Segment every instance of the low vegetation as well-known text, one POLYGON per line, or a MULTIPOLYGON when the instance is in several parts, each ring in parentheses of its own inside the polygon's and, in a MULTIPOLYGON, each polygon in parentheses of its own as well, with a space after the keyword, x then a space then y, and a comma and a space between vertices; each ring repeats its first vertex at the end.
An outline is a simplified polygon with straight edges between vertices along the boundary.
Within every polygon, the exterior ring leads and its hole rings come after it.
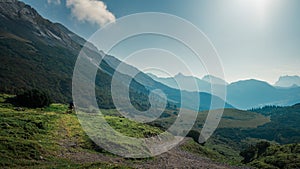
MULTIPOLYGON (((10 95, 0 94, 0 127, 1 125, 0 138, 1 142, 0 147, 0 167, 3 168, 130 168, 137 160, 124 159, 105 151, 91 140, 83 130, 79 122, 75 113, 67 113, 68 109, 68 105, 60 104, 51 104, 47 107, 35 108, 17 107, 9 102, 14 96, 10 95), (120 162, 111 162, 111 160, 120 162)), ((300 144, 277 145, 275 141, 269 142, 259 140, 251 137, 247 138, 244 134, 239 135, 236 131, 249 131, 258 129, 255 119, 259 122, 266 122, 262 126, 268 125, 272 124, 269 117, 262 116, 258 114, 249 114, 249 112, 242 112, 243 116, 238 116, 237 110, 229 109, 225 111, 220 127, 210 139, 206 143, 201 145, 196 142, 199 135, 200 129, 195 127, 189 134, 194 139, 189 139, 179 146, 181 150, 194 154, 201 157, 206 157, 218 162, 226 163, 234 166, 241 165, 248 165, 258 168, 300 168, 300 144), (252 118, 249 124, 243 124, 242 121, 249 122, 247 118, 252 118), (238 124, 236 129, 230 122, 238 124), (254 142, 258 143, 253 145, 254 142)), ((150 125, 138 123, 122 117, 115 109, 102 109, 103 116, 110 126, 119 132, 127 136, 139 138, 145 138, 158 135, 164 131, 162 126, 155 127, 150 125)), ((169 110, 163 113, 170 116, 163 115, 159 120, 167 124, 177 116, 177 110, 169 110)), ((123 140, 125 146, 131 147, 135 145, 125 144, 126 140, 123 140)), ((151 158, 145 160, 151 164, 151 158)), ((138 161, 139 166, 144 161, 138 161)), ((201 114, 197 121, 201 121, 201 114)), ((121 143, 122 140, 115 140, 121 143)), ((297 110, 294 105, 293 109, 297 110)))
POLYGON ((86 162, 80 161, 77 156, 77 154, 81 154, 81 156, 88 155, 97 157, 96 154, 100 152, 109 155, 109 153, 105 152, 91 141, 82 129, 75 114, 66 114, 67 109, 67 105, 57 104, 52 104, 46 108, 21 108, 15 107, 11 104, 5 101, 13 97, 9 95, 0 95, 0 124, 1 128, 0 133, 0 138, 1 142, 0 147, 0 167, 3 168, 114 168, 116 167, 127 168, 125 165, 121 166, 104 162, 86 162))
MULTIPOLYGON (((87 135, 82 128, 75 113, 68 113, 68 105, 60 104, 52 104, 47 107, 41 108, 37 108, 17 107, 9 102, 16 96, 0 94, 0 138, 1 142, 0 147, 0 168, 130 168, 132 161, 129 159, 125 160, 104 150, 93 142, 87 135), (110 161, 119 161, 118 164, 110 161)), ((117 116, 117 110, 112 110, 102 109, 101 111, 104 115, 105 120, 117 131, 127 136, 138 138, 145 138, 154 136, 163 132, 158 128, 135 122, 125 118, 117 116)), ((115 140, 125 146, 135 146, 128 143, 125 144, 126 140, 115 140)))
POLYGON ((241 152, 243 156, 245 156, 244 162, 247 163, 252 166, 261 169, 293 169, 300 168, 300 143, 296 144, 278 145, 274 144, 274 145, 267 144, 266 142, 261 142, 253 146, 251 146, 247 149, 242 152, 241 152))
POLYGON ((17 95, 14 99, 15 103, 20 106, 24 107, 35 108, 40 108, 49 106, 51 102, 50 97, 48 93, 42 90, 34 89, 30 90, 28 90, 17 95))

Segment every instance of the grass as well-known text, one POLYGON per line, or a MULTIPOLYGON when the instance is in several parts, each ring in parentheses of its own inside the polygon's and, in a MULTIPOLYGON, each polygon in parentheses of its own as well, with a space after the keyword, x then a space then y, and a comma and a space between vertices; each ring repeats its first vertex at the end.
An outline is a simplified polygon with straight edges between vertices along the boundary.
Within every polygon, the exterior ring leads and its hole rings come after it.
MULTIPOLYGON (((83 130, 78 117, 75 113, 71 114, 66 113, 68 106, 63 104, 52 104, 46 108, 42 108, 32 109, 15 107, 11 104, 6 102, 13 95, 0 94, 0 124, 1 128, 0 133, 0 167, 3 168, 129 168, 130 164, 136 162, 129 159, 124 162, 114 163, 108 162, 108 159, 117 161, 121 159, 126 160, 104 150, 98 146, 90 139, 91 135, 87 135, 88 130, 83 130), (99 158, 103 158, 99 162, 99 158)), ((91 124, 90 128, 96 128, 103 129, 99 120, 104 120, 115 130, 122 135, 135 138, 146 138, 156 136, 164 132, 159 128, 140 123, 121 117, 117 110, 109 109, 104 109, 100 111, 104 115, 96 117, 91 114, 84 114, 91 124)), ((181 149, 188 152, 220 162, 232 165, 241 165, 242 158, 239 155, 239 149, 230 144, 230 140, 213 136, 206 143, 204 147, 191 140, 181 145, 181 149)), ((294 145, 282 146, 274 145, 269 148, 266 154, 250 163, 250 165, 260 168, 292 168, 299 167, 300 155, 299 145, 294 145)), ((219 128, 254 128, 261 124, 266 123, 270 120, 269 118, 255 113, 230 109, 226 109, 220 124, 219 128)), ((130 139, 115 139, 115 135, 109 134, 105 131, 101 131, 100 134, 108 134, 99 136, 109 139, 101 141, 109 146, 113 146, 114 144, 121 145, 120 149, 135 151, 141 151, 137 148, 144 145, 140 142, 133 143, 130 139)), ((206 117, 204 112, 200 112, 196 125, 200 126, 206 117)), ((173 112, 168 112, 173 114, 172 116, 159 119, 167 124, 169 120, 173 120, 174 116, 173 112)), ((243 144, 251 143, 260 140, 255 140, 248 138, 243 144)), ((161 139, 171 139, 172 135, 162 135, 161 139)), ((152 160, 151 158, 146 160, 152 160)))
MULTIPOLYGON (((15 96, 10 95, 0 94, 0 127, 1 125, 0 138, 1 143, 0 146, 0 168, 129 168, 130 160, 125 163, 115 163, 104 162, 110 159, 112 160, 121 158, 102 149, 94 143, 83 129, 78 119, 78 115, 74 113, 70 114, 67 113, 67 105, 55 103, 46 108, 41 108, 33 109, 16 107, 6 101, 10 98, 15 96), (101 161, 97 158, 103 158, 101 161)), ((113 129, 125 136, 136 138, 146 138, 156 136, 163 132, 161 129, 145 124, 138 123, 122 117, 116 116, 118 114, 116 110, 101 110, 105 115, 103 117, 113 129)), ((121 145, 124 150, 139 151, 138 147, 143 146, 140 142, 134 143, 130 140, 122 139, 114 139, 112 135, 105 136, 109 141, 106 145, 121 145)), ((94 128, 98 123, 93 122, 99 122, 97 118, 94 118, 90 121, 94 128)), ((173 136, 167 134, 160 137, 160 139, 169 139, 173 136)), ((89 114, 84 114, 90 118, 89 114)), ((102 131, 101 133, 106 133, 102 131)))
MULTIPOLYGON (((224 111, 220 122, 218 128, 255 128, 266 123, 270 122, 270 117, 267 117, 257 113, 245 111, 234 109, 224 109, 224 111)), ((206 111, 202 112, 200 112, 197 119, 197 123, 200 124, 204 124, 204 122, 207 116, 208 112, 206 111)), ((214 113, 214 110, 212 110, 211 113, 214 113)))
MULTIPOLYGON (((102 150, 93 143, 82 129, 75 114, 65 114, 67 105, 57 104, 52 104, 49 108, 39 109, 16 108, 12 105, 4 102, 9 98, 14 96, 0 94, 0 124, 1 128, 0 133, 0 167, 3 168, 129 168, 125 165, 111 164, 104 162, 79 162, 75 159, 70 158, 67 154, 75 154, 79 152, 93 155, 98 153, 102 150)), ((103 154, 110 154, 106 152, 101 152, 103 154)))
POLYGON ((181 144, 181 149, 203 157, 206 157, 214 161, 228 164, 234 166, 239 166, 244 165, 240 163, 242 159, 239 155, 239 151, 233 149, 229 146, 222 144, 217 144, 211 139, 207 141, 204 146, 201 145, 197 143, 192 140, 190 140, 186 143, 182 145, 181 144))
MULTIPOLYGON (((220 129, 225 128, 257 128, 257 127, 265 124, 271 122, 270 117, 265 116, 258 113, 233 109, 224 109, 220 122, 218 125, 219 130, 220 129)), ((163 128, 167 128, 171 125, 173 124, 177 117, 174 113, 175 112, 166 111, 166 113, 170 116, 166 117, 160 118, 153 122, 151 124, 163 127, 163 128)), ((203 111, 198 113, 197 118, 194 125, 194 129, 196 130, 200 130, 203 126, 207 117, 208 113, 208 111, 203 111)), ((215 113, 221 110, 213 110, 209 113, 215 113)))
MULTIPOLYGON (((9 98, 14 96, 8 95, 0 94, 0 124, 1 128, 0 137, 1 143, 0 168, 9 168, 128 168, 127 164, 111 164, 104 162, 96 162, 91 159, 85 159, 85 157, 76 157, 76 154, 86 154, 92 157, 96 157, 99 153, 110 159, 118 157, 105 151, 94 143, 83 129, 76 114, 67 114, 67 105, 61 104, 52 104, 46 108, 31 109, 25 108, 15 108, 12 104, 4 102, 9 98)), ((102 117, 113 129, 126 136, 136 138, 146 138, 156 136, 163 132, 161 129, 145 124, 138 123, 119 116, 119 114, 116 110, 108 109, 102 109, 102 117)), ((227 161, 218 151, 213 150, 210 146, 203 147, 192 141, 183 145, 182 149, 203 156, 218 160, 214 157, 227 161)), ((144 146, 141 142, 134 143, 130 140, 123 139, 119 140, 114 140, 114 135, 108 135, 104 138, 108 138, 110 145, 112 145, 111 139, 125 150, 140 151, 137 147, 144 146)), ((94 128, 100 127, 95 122, 100 119, 86 114, 94 128)), ((172 135, 162 135, 160 139, 172 139, 172 135)), ((103 130, 101 133, 105 133, 103 130)))
POLYGON ((123 117, 117 116, 116 116, 118 113, 118 111, 114 109, 105 110, 107 109, 100 109, 101 113, 104 114, 104 118, 110 126, 111 126, 117 131, 129 137, 141 138, 145 138, 150 136, 157 135, 161 134, 163 132, 161 129, 148 125, 141 123, 136 122, 123 117))
POLYGON ((189 152, 191 152, 198 155, 210 158, 211 159, 218 160, 216 159, 220 160, 220 158, 223 159, 225 158, 220 154, 215 151, 210 150, 212 149, 207 148, 207 146, 202 146, 198 144, 192 140, 188 140, 186 144, 181 145, 181 149, 185 150, 189 152))

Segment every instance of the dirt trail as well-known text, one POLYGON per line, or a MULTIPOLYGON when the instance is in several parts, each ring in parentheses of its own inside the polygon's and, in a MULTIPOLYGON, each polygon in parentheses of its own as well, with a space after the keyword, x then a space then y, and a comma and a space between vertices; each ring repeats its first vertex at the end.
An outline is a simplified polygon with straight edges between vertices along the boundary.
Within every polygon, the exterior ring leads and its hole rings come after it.
POLYGON ((74 138, 70 137, 69 133, 65 128, 70 124, 62 123, 60 125, 60 133, 64 136, 60 142, 61 147, 62 147, 60 156, 71 160, 81 164, 85 163, 89 163, 100 162, 127 166, 135 168, 150 168, 148 169, 157 168, 162 168, 160 169, 169 168, 187 168, 210 169, 242 169, 246 167, 235 167, 220 163, 215 162, 207 158, 196 155, 181 149, 180 146, 191 139, 189 138, 185 138, 177 145, 174 148, 167 152, 152 158, 146 159, 125 159, 121 157, 116 156, 107 154, 97 153, 82 149, 77 149, 76 146, 77 144, 74 138))
MULTIPOLYGON (((130 160, 115 156, 111 155, 107 155, 99 153, 81 152, 74 152, 70 151, 64 153, 64 157, 77 162, 80 163, 103 162, 107 163, 120 165, 124 165, 135 168, 147 168, 151 169, 162 168, 160 169, 167 168, 187 168, 210 169, 241 169, 247 167, 235 167, 215 162, 207 158, 198 156, 183 150, 178 145, 169 151, 153 158, 149 159, 139 159, 135 160, 131 159, 130 160)), ((184 139, 184 141, 180 144, 183 144, 188 139, 184 139)))
POLYGON ((141 162, 137 162, 132 165, 135 168, 188 168, 209 169, 241 169, 246 167, 235 167, 224 164, 218 163, 210 160, 210 159, 202 157, 196 155, 183 150, 180 147, 181 144, 183 144, 191 138, 185 138, 181 143, 169 151, 158 156, 153 159, 147 160, 141 162))

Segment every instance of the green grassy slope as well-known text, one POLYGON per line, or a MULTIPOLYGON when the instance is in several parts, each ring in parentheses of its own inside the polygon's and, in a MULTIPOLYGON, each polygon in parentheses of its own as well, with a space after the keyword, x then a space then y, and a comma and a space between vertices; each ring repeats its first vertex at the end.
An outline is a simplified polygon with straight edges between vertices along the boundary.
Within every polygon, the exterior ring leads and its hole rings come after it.
MULTIPOLYGON (((218 128, 255 128, 266 123, 270 122, 270 118, 257 113, 256 113, 245 111, 234 109, 225 109, 221 120, 219 125, 218 128)), ((200 112, 197 121, 199 124, 203 124, 205 119, 206 119, 208 112, 206 111, 204 112, 200 112)), ((214 113, 214 109, 210 112, 214 113)))
MULTIPOLYGON (((126 167, 126 165, 119 165, 107 162, 94 162, 99 158, 109 159, 117 157, 103 150, 92 142, 82 129, 75 114, 66 114, 67 106, 60 104, 52 104, 49 108, 39 109, 16 108, 9 103, 5 103, 6 99, 12 97, 9 95, 0 95, 0 124, 1 128, 0 135, 1 144, 0 145, 0 167, 3 168, 85 168, 103 168, 126 167), (99 151, 103 155, 99 157, 99 151)), ((143 137, 148 133, 158 134, 162 132, 160 129, 136 123, 114 116, 105 116, 110 125, 114 126, 116 130, 129 136, 136 137, 143 137), (122 125, 126 125, 128 127, 122 127, 122 125), (120 123, 121 119, 124 123, 120 123)))
MULTIPOLYGON (((67 114, 67 105, 59 104, 53 104, 49 107, 41 109, 32 109, 15 107, 11 104, 6 102, 7 98, 11 98, 11 95, 0 94, 0 124, 1 128, 0 133, 0 167, 3 168, 129 168, 134 166, 143 164, 143 159, 139 160, 125 159, 107 152, 93 143, 83 130, 75 114, 67 114)), ((244 145, 251 144, 259 140, 248 138, 242 138, 241 141, 222 136, 223 129, 234 137, 239 139, 234 130, 255 129, 261 123, 267 123, 270 119, 267 117, 239 110, 227 109, 221 122, 220 127, 214 135, 208 140, 203 147, 190 139, 180 145, 180 149, 188 153, 194 154, 201 157, 206 157, 218 162, 226 163, 232 165, 241 165, 242 158, 239 153, 244 145)), ((266 152, 254 160, 249 165, 260 168, 292 168, 299 165, 299 144, 282 145, 273 145, 268 148, 266 152)), ((102 110, 106 121, 117 131, 125 135, 138 138, 147 137, 159 134, 163 131, 156 127, 131 121, 128 119, 120 117, 116 110, 112 109, 108 110, 102 110)), ((174 114, 169 117, 160 119, 167 119, 174 118, 176 111, 166 111, 165 114, 174 114)), ((153 163, 161 157, 146 159, 147 163, 153 163)), ((134 146, 124 140, 116 140, 126 146, 134 146)), ((196 121, 199 123, 205 119, 201 114, 196 121)))
MULTIPOLYGON (((1 142, 0 147, 0 167, 3 168, 127 168, 143 165, 144 160, 148 163, 153 164, 158 160, 169 158, 165 156, 160 156, 146 159, 126 159, 112 154, 104 150, 91 141, 82 128, 75 114, 67 114, 67 105, 59 104, 51 104, 50 107, 34 109, 15 107, 11 104, 6 102, 7 98, 14 97, 10 95, 0 94, 0 127, 1 125, 0 138, 1 142)), ((120 117, 116 110, 112 109, 102 109, 101 111, 104 115, 105 120, 117 131, 125 135, 138 138, 147 137, 160 134, 162 130, 156 127, 131 121, 128 119, 120 117)), ((200 157, 206 157, 217 161, 228 162, 224 155, 207 147, 203 147, 189 139, 180 146, 182 150, 187 153, 187 159, 190 153, 194 154, 200 157)), ((116 140, 116 142, 121 142, 124 147, 135 147, 124 140, 116 140)), ((176 149, 174 156, 177 155, 176 149)))
MULTIPOLYGON (((251 128, 255 128, 270 122, 270 117, 265 116, 258 113, 233 109, 224 109, 224 113, 223 114, 220 122, 218 126, 218 129, 227 128, 244 128, 242 129, 251 128)), ((176 119, 177 118, 178 110, 173 111, 169 110, 166 110, 160 118, 150 124, 160 126, 164 128, 168 128, 176 119)), ((198 114, 194 127, 195 130, 201 130, 202 127, 207 117, 208 113, 208 111, 203 111, 198 114)), ((214 113, 220 110, 213 110, 209 113, 214 113)))
MULTIPOLYGON (((218 127, 216 131, 211 138, 208 139, 204 147, 198 146, 200 145, 190 143, 190 144, 184 146, 186 151, 187 150, 193 153, 205 155, 205 152, 214 152, 211 154, 216 160, 235 165, 239 165, 242 159, 239 154, 243 147, 249 143, 234 140, 240 137, 236 135, 234 131, 239 130, 254 129, 261 125, 263 125, 270 122, 270 117, 265 116, 257 113, 252 112, 233 109, 225 109, 222 117, 218 127)), ((156 126, 159 126, 163 128, 168 128, 176 119, 178 111, 165 111, 161 118, 149 124, 156 126)), ((193 130, 200 132, 203 125, 207 117, 208 111, 199 112, 199 113, 194 125, 193 130)), ((211 113, 215 113, 214 109, 211 113)))

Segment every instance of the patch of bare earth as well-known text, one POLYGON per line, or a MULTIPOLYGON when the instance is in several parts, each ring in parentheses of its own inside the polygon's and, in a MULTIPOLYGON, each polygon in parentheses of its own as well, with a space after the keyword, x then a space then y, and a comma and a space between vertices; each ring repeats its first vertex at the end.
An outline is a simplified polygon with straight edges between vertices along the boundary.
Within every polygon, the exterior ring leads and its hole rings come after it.
POLYGON ((220 163, 215 162, 207 158, 196 155, 183 150, 178 146, 182 144, 183 144, 190 138, 185 138, 181 143, 169 151, 158 156, 153 159, 145 160, 141 162, 136 162, 131 165, 135 168, 187 168, 208 169, 241 169, 246 167, 235 167, 220 163))
POLYGON ((155 157, 147 159, 127 159, 120 157, 112 155, 97 153, 86 151, 79 151, 75 148, 76 144, 71 137, 67 137, 67 133, 62 130, 62 131, 66 136, 62 141, 61 144, 63 148, 61 152, 62 157, 73 161, 79 164, 88 163, 100 162, 114 164, 122 166, 123 165, 134 168, 150 168, 148 169, 157 168, 186 168, 209 169, 241 169, 246 167, 235 167, 220 163, 215 162, 207 158, 198 156, 183 150, 178 146, 185 143, 189 139, 185 139, 178 145, 169 151, 155 157))

